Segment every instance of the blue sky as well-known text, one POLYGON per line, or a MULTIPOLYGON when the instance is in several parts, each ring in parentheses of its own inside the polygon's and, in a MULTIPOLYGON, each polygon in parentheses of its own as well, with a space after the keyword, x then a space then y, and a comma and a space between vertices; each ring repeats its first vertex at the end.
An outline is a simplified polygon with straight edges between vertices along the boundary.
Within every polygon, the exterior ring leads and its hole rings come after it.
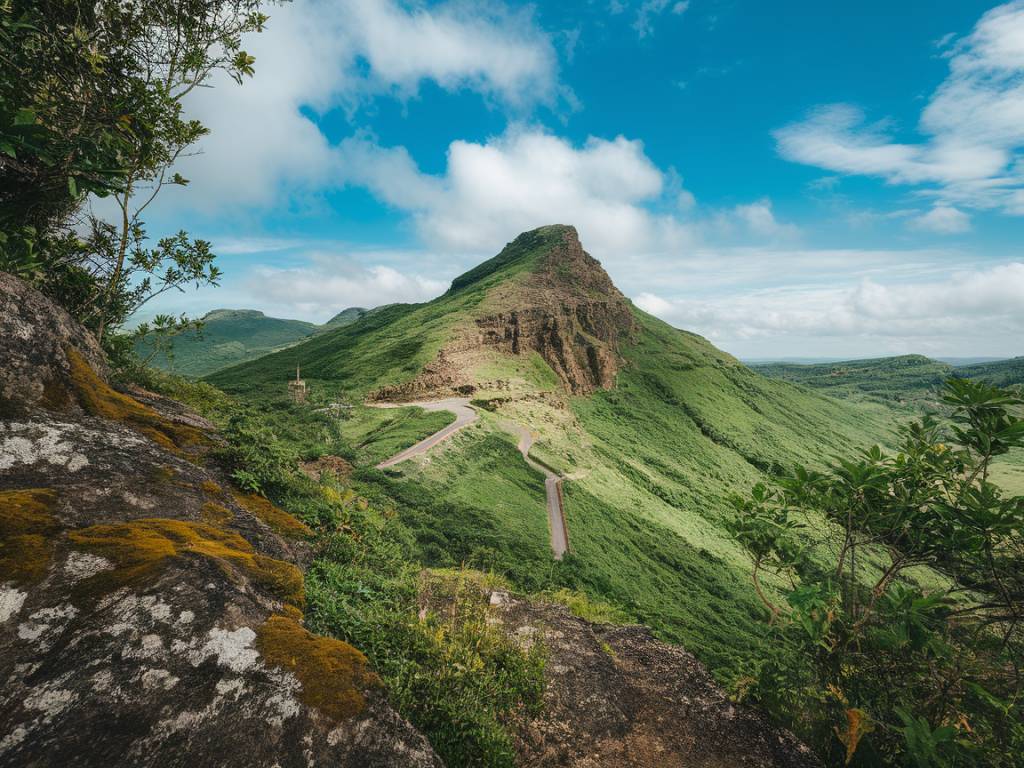
POLYGON ((149 225, 154 234, 184 227, 214 243, 226 274, 221 288, 163 298, 146 311, 252 307, 274 315, 321 321, 347 306, 426 300, 443 291, 452 277, 493 254, 520 231, 549 223, 575 223, 585 246, 638 305, 741 356, 867 356, 914 352, 937 355, 1024 355, 1024 161, 1024 4, 964 0, 837 3, 736 0, 580 0, 576 2, 402 2, 398 0, 297 0, 272 10, 267 31, 245 43, 257 58, 257 76, 240 87, 225 81, 198 94, 188 109, 212 128, 199 156, 182 162, 190 187, 164 193, 149 225))

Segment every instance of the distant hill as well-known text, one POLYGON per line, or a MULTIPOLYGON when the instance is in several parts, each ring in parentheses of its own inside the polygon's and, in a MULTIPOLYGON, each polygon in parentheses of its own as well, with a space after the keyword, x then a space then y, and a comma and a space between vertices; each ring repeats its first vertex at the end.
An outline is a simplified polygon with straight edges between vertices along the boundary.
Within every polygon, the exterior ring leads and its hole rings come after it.
POLYGON ((352 307, 341 311, 321 326, 320 329, 323 330, 344 327, 356 322, 364 316, 370 311, 364 308, 352 307))
POLYGON ((1007 387, 1024 385, 1024 356, 984 363, 960 366, 955 369, 955 376, 967 378, 978 378, 999 386, 1007 387))
POLYGON ((919 355, 907 355, 893 357, 814 364, 810 365, 791 363, 749 363, 753 369, 765 376, 823 390, 832 396, 857 399, 868 399, 899 407, 933 406, 937 404, 936 393, 946 379, 953 377, 980 379, 1004 387, 1024 384, 1024 357, 965 365, 954 365, 919 355))
POLYGON ((935 392, 954 371, 953 366, 919 355, 893 357, 815 364, 811 365, 784 363, 751 364, 754 370, 768 377, 823 390, 836 397, 872 400, 895 406, 915 405, 936 401, 935 392))
MULTIPOLYGON (((189 377, 201 377, 230 366, 280 350, 318 333, 347 326, 357 321, 368 313, 364 308, 349 308, 340 312, 323 325, 302 321, 269 317, 257 310, 239 309, 216 309, 201 318, 204 324, 201 334, 187 334, 175 339, 171 358, 159 352, 151 361, 153 366, 189 377)), ((147 358, 152 351, 148 342, 144 340, 135 345, 140 357, 147 358)))

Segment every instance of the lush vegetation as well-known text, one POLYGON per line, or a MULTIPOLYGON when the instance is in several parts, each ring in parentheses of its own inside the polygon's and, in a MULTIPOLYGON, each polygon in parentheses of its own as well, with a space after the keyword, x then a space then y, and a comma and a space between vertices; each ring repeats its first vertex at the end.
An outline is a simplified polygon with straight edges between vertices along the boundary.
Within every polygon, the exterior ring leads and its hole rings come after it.
MULTIPOLYGON (((253 73, 254 60, 240 47, 243 33, 260 31, 268 18, 260 12, 261 0, 221 0, 185 4, 172 0, 125 3, 114 0, 6 0, 0 8, 0 268, 34 282, 104 340, 108 329, 115 329, 155 296, 193 284, 216 284, 220 276, 209 243, 181 232, 152 241, 146 231, 143 214, 165 185, 185 185, 189 182, 173 170, 175 162, 207 132, 203 125, 183 114, 183 101, 195 88, 207 85, 214 72, 225 72, 239 82, 253 73), (85 204, 89 195, 109 198, 116 213, 112 221, 95 216, 85 204)), ((158 322, 165 331, 190 327, 167 315, 158 322)), ((113 344, 110 351, 124 351, 124 345, 113 344)))
POLYGON ((919 355, 903 356, 819 364, 761 363, 752 366, 759 374, 821 390, 835 397, 873 400, 894 407, 917 411, 923 408, 938 408, 942 405, 939 393, 947 379, 951 377, 972 379, 1003 387, 1024 386, 1024 358, 955 366, 919 355))
POLYGON ((837 462, 823 472, 799 467, 770 487, 758 484, 749 498, 736 498, 737 517, 729 526, 751 555, 753 582, 772 625, 773 642, 744 686, 744 693, 790 724, 832 764, 932 766, 977 765, 1016 766, 1024 744, 1020 670, 1024 655, 1024 497, 1008 497, 988 479, 994 458, 1024 446, 1024 420, 1013 413, 1024 402, 1009 392, 970 380, 950 379, 943 398, 952 413, 951 426, 926 418, 907 427, 896 454, 873 447, 854 459, 837 462), (944 578, 923 589, 909 574, 925 566, 944 578), (782 577, 781 600, 764 588, 762 581, 767 573, 782 577), (810 555, 813 546, 827 546, 836 556, 825 562, 810 555), (831 525, 809 527, 807 513, 823 516, 831 525), (881 569, 872 562, 879 549, 886 553, 881 569))
MULTIPOLYGON (((505 379, 511 388, 478 394, 493 410, 422 464, 410 463, 383 474, 367 468, 388 454, 365 441, 378 434, 385 412, 356 406, 338 417, 338 429, 358 470, 363 493, 397 503, 425 564, 443 568, 463 563, 502 573, 522 590, 574 589, 613 604, 634 619, 650 624, 665 639, 684 642, 725 681, 739 675, 758 651, 764 634, 759 605, 745 575, 746 559, 723 525, 731 516, 729 494, 751 486, 768 472, 796 461, 817 463, 888 436, 887 410, 875 405, 844 405, 756 375, 697 336, 680 332, 638 311, 639 343, 624 350, 628 361, 615 389, 554 407, 530 394, 558 392, 557 380, 540 356, 484 357, 474 373, 482 381, 505 379), (561 564, 550 556, 542 477, 524 465, 503 420, 530 426, 541 433, 534 454, 571 477, 564 485, 571 552, 561 564)), ((401 383, 416 375, 457 328, 471 321, 494 287, 528 273, 547 244, 544 230, 513 242, 501 255, 456 281, 458 288, 428 304, 387 307, 344 329, 318 336, 281 352, 210 376, 211 382, 259 406, 281 399, 287 374, 299 363, 314 392, 356 404, 378 387, 401 383)), ((395 440, 386 450, 405 447, 395 440)))
POLYGON ((835 397, 871 399, 896 407, 937 404, 939 391, 947 378, 953 374, 954 366, 919 355, 904 356, 807 365, 783 363, 758 364, 753 366, 756 371, 766 376, 822 390, 835 397))

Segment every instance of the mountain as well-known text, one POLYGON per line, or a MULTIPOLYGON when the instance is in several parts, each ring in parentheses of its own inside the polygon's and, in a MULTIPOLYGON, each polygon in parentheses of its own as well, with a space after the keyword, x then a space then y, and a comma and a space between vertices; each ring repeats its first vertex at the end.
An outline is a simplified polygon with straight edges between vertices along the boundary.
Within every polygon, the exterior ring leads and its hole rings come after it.
MULTIPOLYGON (((367 313, 364 308, 350 308, 342 311, 322 325, 296 320, 272 318, 257 310, 216 309, 201 317, 204 324, 201 334, 190 333, 175 338, 171 357, 159 351, 149 362, 156 367, 190 377, 200 377, 229 366, 253 359, 288 346, 317 333, 349 325, 367 313)), ((138 353, 144 360, 152 354, 151 342, 143 338, 135 347, 138 353)))
POLYGON ((683 643, 724 679, 740 674, 754 658, 767 630, 749 578, 749 562, 724 527, 733 514, 729 497, 764 479, 765 473, 799 462, 812 465, 891 437, 892 411, 874 402, 843 402, 757 373, 695 334, 676 329, 634 307, 583 249, 572 226, 548 226, 519 236, 495 257, 454 280, 449 291, 429 303, 384 307, 350 326, 321 334, 274 354, 211 375, 208 381, 273 413, 287 396, 286 382, 300 363, 314 403, 354 403, 333 426, 341 441, 313 444, 315 430, 275 420, 274 429, 298 442, 306 453, 346 450, 365 486, 391 499, 414 536, 423 561, 435 567, 465 563, 502 572, 521 588, 572 587, 616 605, 666 639, 683 643), (436 429, 436 415, 411 408, 393 412, 367 407, 380 400, 436 399, 455 395, 471 396, 481 417, 438 449, 383 473, 371 466, 436 429), (536 435, 531 455, 561 475, 570 551, 562 561, 552 561, 543 475, 522 462, 514 426, 536 435))
MULTIPOLYGON (((516 595, 496 574, 430 569, 402 558, 409 539, 390 499, 356 496, 349 484, 291 476, 281 506, 237 486, 224 453, 262 441, 258 432, 233 437, 173 400, 139 389, 115 390, 96 339, 49 300, 9 274, 0 275, 0 396, 0 718, 7 736, 0 740, 0 764, 7 766, 307 766, 426 768, 449 766, 588 766, 592 768, 645 768, 651 764, 811 768, 819 764, 807 748, 755 710, 735 704, 689 652, 657 640, 643 627, 623 625, 615 613, 576 594, 516 595)), ((210 405, 211 387, 178 382, 178 392, 198 394, 210 405)), ((253 469, 269 458, 257 449, 253 469)))

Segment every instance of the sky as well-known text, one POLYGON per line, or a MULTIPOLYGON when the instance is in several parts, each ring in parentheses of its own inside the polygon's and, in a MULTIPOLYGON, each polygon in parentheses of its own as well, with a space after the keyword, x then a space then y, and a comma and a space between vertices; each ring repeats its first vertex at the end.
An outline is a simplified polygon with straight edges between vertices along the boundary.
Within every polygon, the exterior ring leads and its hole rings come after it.
POLYGON ((180 162, 189 187, 165 189, 147 222, 153 235, 184 230, 212 242, 225 275, 219 288, 161 297, 145 310, 201 313, 219 307, 260 309, 272 316, 324 321, 345 307, 428 300, 444 291, 453 277, 493 255, 520 232, 550 223, 574 224, 585 247, 638 306, 741 357, 864 357, 911 353, 939 356, 1024 355, 1024 0, 1002 4, 969 0, 863 0, 857 4, 790 0, 590 0, 406 2, 399 0, 297 0, 270 8, 267 30, 244 41, 256 60, 256 76, 239 86, 225 77, 194 93, 186 109, 212 129, 195 155, 180 162))

